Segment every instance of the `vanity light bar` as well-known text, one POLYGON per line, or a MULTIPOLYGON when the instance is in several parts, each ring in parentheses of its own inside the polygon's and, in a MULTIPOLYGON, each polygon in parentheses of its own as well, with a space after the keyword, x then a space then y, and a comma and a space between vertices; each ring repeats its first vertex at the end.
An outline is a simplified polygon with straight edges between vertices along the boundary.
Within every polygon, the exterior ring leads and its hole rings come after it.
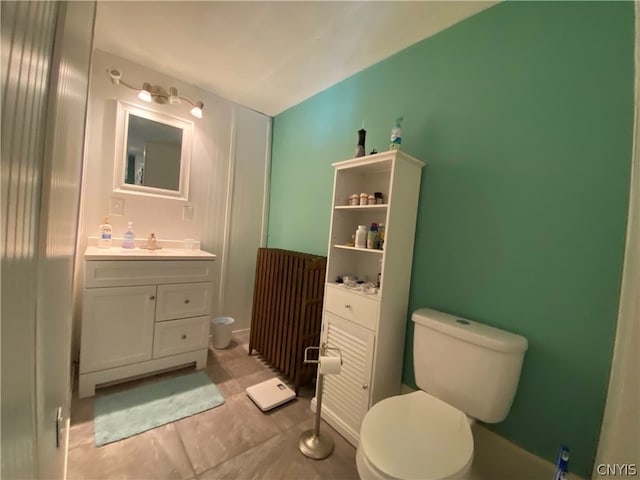
POLYGON ((142 88, 137 88, 123 81, 121 72, 117 69, 109 68, 107 71, 114 85, 122 85, 132 90, 138 91, 138 98, 146 102, 156 101, 158 103, 163 104, 167 103, 174 104, 180 104, 182 100, 192 105, 191 114, 198 119, 202 118, 204 105, 202 101, 193 101, 189 98, 178 95, 178 91, 176 87, 170 87, 168 93, 163 87, 144 82, 142 88))

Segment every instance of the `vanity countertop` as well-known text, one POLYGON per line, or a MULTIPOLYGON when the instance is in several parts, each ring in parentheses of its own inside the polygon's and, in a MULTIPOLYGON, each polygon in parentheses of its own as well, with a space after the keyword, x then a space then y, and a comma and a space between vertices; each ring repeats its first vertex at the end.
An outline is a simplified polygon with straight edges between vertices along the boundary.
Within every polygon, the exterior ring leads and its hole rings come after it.
POLYGON ((126 249, 121 247, 99 248, 95 246, 88 246, 84 254, 84 260, 156 260, 160 259, 165 260, 214 260, 216 255, 199 249, 187 250, 180 248, 163 248, 156 250, 149 250, 140 248, 130 249, 126 249))

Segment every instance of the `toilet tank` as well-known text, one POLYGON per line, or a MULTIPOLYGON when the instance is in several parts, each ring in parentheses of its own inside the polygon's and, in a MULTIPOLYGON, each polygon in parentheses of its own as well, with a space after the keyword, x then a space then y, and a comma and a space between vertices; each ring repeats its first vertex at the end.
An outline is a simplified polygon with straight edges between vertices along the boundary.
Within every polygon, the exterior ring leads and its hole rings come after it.
POLYGON ((430 309, 424 308, 415 311, 411 318, 415 322, 414 339, 414 366, 416 383, 419 388, 455 407, 472 417, 488 423, 497 423, 505 419, 511 407, 518 385, 524 355, 528 344, 525 337, 473 321, 430 309))

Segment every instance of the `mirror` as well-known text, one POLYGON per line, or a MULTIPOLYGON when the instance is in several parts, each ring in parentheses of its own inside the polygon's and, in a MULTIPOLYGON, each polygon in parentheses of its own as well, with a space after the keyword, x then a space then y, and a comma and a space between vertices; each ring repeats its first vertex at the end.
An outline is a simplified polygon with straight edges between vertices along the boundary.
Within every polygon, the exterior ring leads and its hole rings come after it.
POLYGON ((159 196, 188 200, 188 190, 193 122, 123 102, 118 102, 116 137, 116 157, 114 177, 114 190, 118 192, 126 192, 159 196))

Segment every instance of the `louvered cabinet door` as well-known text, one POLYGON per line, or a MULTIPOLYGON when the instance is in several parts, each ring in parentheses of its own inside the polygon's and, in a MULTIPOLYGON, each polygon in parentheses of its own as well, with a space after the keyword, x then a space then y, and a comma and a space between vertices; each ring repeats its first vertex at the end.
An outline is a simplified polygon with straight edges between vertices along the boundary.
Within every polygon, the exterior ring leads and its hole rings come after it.
MULTIPOLYGON (((370 399, 370 386, 375 338, 374 332, 325 311, 325 316, 323 326, 323 341, 330 347, 339 348, 342 354, 343 362, 340 374, 324 375, 324 382, 322 406, 322 415, 339 424, 339 430, 343 430, 347 437, 359 439, 360 426, 363 418, 369 407, 370 399)), ((337 352, 329 350, 326 354, 337 357, 337 352)))

